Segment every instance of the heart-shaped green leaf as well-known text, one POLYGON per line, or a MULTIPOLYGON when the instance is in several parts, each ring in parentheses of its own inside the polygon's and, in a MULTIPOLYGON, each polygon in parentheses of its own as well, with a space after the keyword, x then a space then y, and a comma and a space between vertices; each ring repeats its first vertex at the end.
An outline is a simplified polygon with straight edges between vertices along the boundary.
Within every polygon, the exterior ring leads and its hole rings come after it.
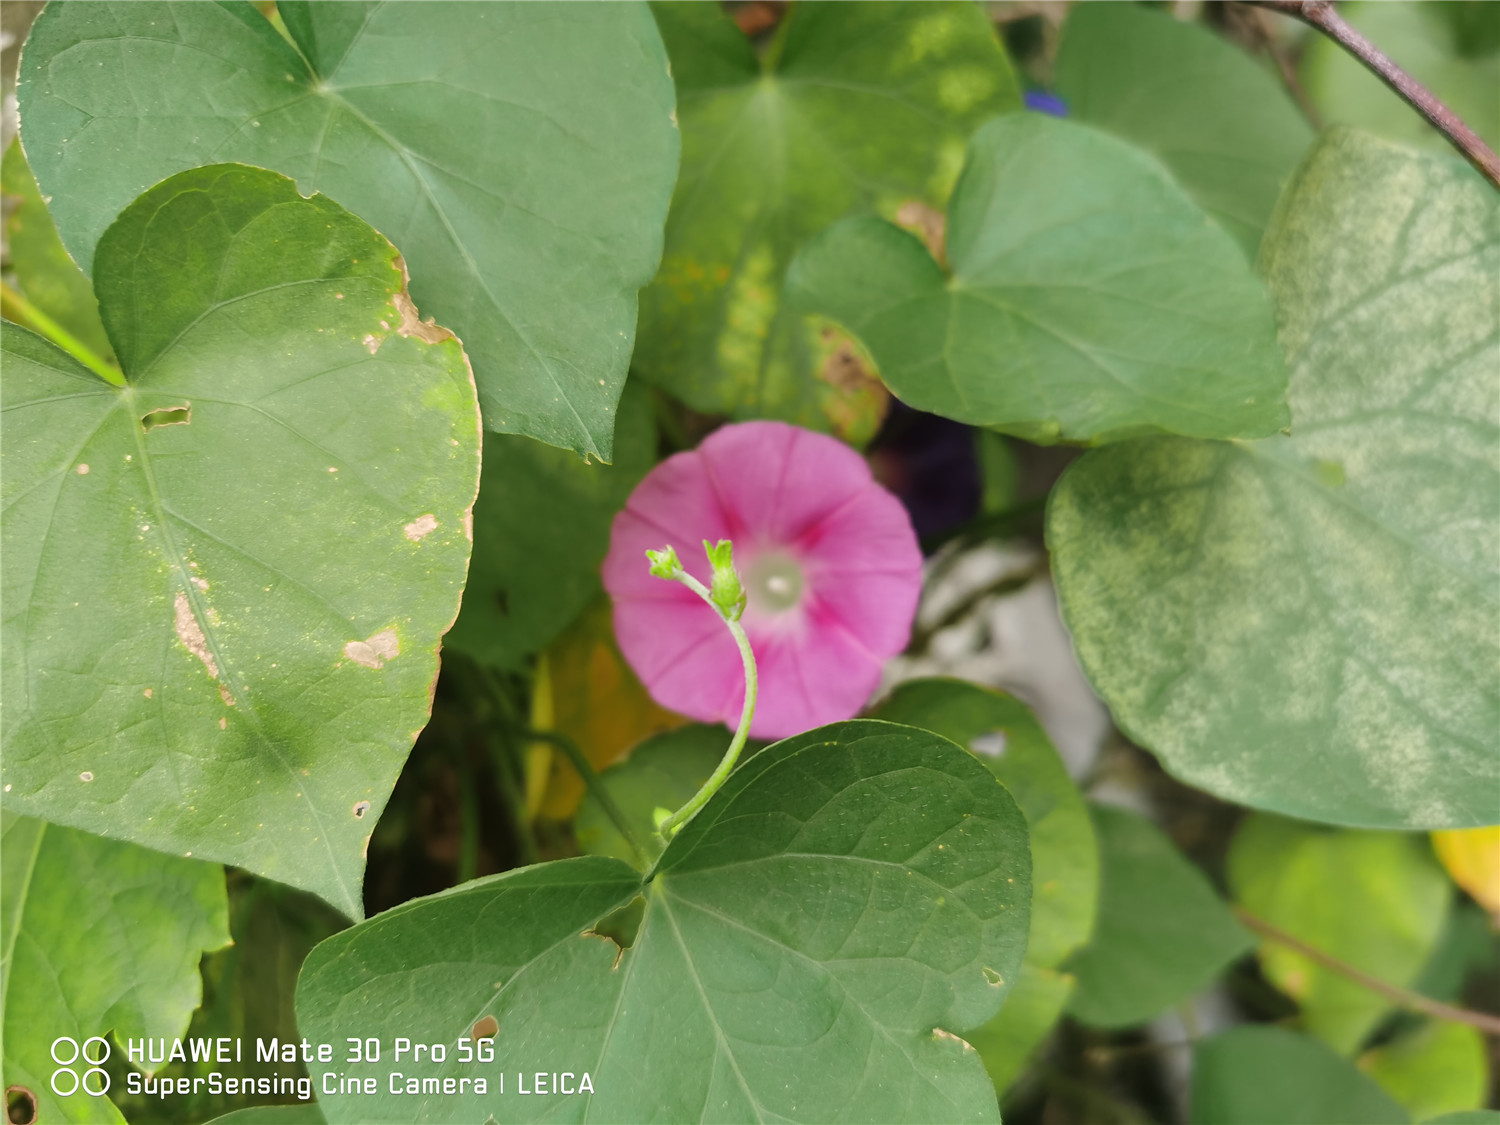
POLYGON ((775 417, 860 440, 872 436, 886 402, 844 335, 781 307, 781 286, 787 265, 801 242, 841 215, 876 212, 894 217, 904 204, 941 208, 957 174, 968 135, 987 118, 1016 108, 1020 100, 1011 68, 981 8, 965 0, 928 3, 800 3, 792 7, 761 58, 743 33, 713 5, 691 2, 653 5, 674 66, 683 132, 683 165, 669 218, 660 276, 642 295, 641 338, 634 360, 637 370, 698 410, 742 416, 775 417))
POLYGON ((1267 294, 1232 238, 1191 201, 1156 161, 1124 142, 1088 127, 1040 114, 1021 114, 993 120, 976 134, 948 211, 947 273, 917 237, 874 217, 848 219, 808 242, 787 275, 788 300, 798 308, 830 318, 862 340, 894 394, 914 407, 1040 441, 1104 441, 1157 431, 1213 437, 1265 436, 1286 425, 1285 375, 1267 294))
POLYGON ((469 556, 468 519, 478 480, 479 421, 465 355, 448 333, 416 319, 393 247, 373 229, 321 195, 305 200, 290 180, 260 169, 226 164, 180 174, 146 193, 104 235, 94 266, 101 311, 128 383, 111 387, 45 340, 10 324, 4 325, 4 757, 5 807, 170 852, 225 861, 312 891, 358 918, 365 844, 429 709, 439 639, 455 616, 469 556))
POLYGON ((638 290, 654 273, 677 154, 672 85, 659 36, 644 4, 285 2, 278 7, 295 47, 249 4, 64 3, 42 11, 27 41, 19 91, 26 149, 71 254, 90 271, 98 238, 114 217, 139 192, 177 171, 225 159, 275 169, 340 202, 401 245, 413 273, 413 296, 423 310, 460 335, 473 358, 488 429, 521 433, 609 461, 616 404, 630 357, 638 290))
POLYGON ((1202 1125, 1301 1125, 1315 1122, 1319 1125, 1405 1125, 1410 1119, 1401 1107, 1357 1067, 1315 1039, 1275 1026, 1246 1026, 1197 1042, 1192 1055, 1191 1120, 1202 1125))
POLYGON ((1102 805, 1092 808, 1101 857, 1099 916, 1093 939, 1067 965, 1077 977, 1077 989, 1067 1006, 1070 1014, 1090 1025, 1113 1028, 1142 1023, 1204 988, 1228 964, 1254 946, 1254 939, 1237 921, 1202 872, 1187 860, 1154 824, 1133 812, 1102 805))
POLYGON ((1132 4, 1077 4, 1070 9, 1057 55, 1055 80, 1073 118, 1100 127, 1158 155, 1193 199, 1229 231, 1253 259, 1276 199, 1314 137, 1312 130, 1274 72, 1201 24, 1175 19, 1171 13, 1132 4))
POLYGON ((1025 819, 1005 791, 973 757, 930 732, 860 720, 826 727, 772 746, 748 760, 672 842, 647 880, 615 858, 585 857, 521 869, 395 908, 324 942, 310 955, 298 987, 299 1026, 312 1040, 340 1041, 348 1032, 446 1045, 446 1062, 412 1059, 337 1070, 351 1077, 381 1075, 378 1095, 321 1095, 329 1121, 567 1120, 997 1121, 996 1097, 976 1054, 954 1034, 990 1018, 1020 966, 1030 893, 1025 819), (459 1091, 428 1101, 387 1092, 393 1065, 402 1081, 486 1079, 487 1092, 459 1091), (608 915, 644 896, 644 917, 627 949, 591 931, 608 915), (462 1062, 458 1043, 495 1035, 494 1062, 462 1062))
POLYGON ((1500 635, 1494 627, 1500 583, 1500 426, 1500 321, 1500 200, 1461 160, 1410 152, 1357 133, 1336 129, 1311 154, 1267 235, 1263 256, 1291 366, 1292 435, 1250 445, 1158 439, 1092 452, 1071 466, 1050 499, 1048 535, 1063 612, 1085 670, 1122 728, 1185 781, 1232 801, 1306 818, 1369 827, 1460 827, 1493 823, 1500 772, 1500 635))
POLYGON ((874 710, 874 717, 931 730, 967 748, 1004 784, 1026 816, 1033 864, 1031 914, 1024 969, 1000 1013, 968 1037, 982 1057, 998 1091, 1003 1092, 1024 1067, 1029 1056, 1058 1019, 1072 987, 1072 976, 1052 971, 1092 935, 1098 906, 1100 854, 1086 803, 1045 731, 1026 707, 1016 699, 965 681, 935 678, 904 682, 874 710))
MULTIPOLYGON (((182 1036, 203 992, 197 966, 203 953, 230 943, 223 869, 217 865, 179 858, 26 817, 0 814, 0 942, 4 958, 0 973, 0 1005, 3 1009, 3 1081, 8 1101, 29 1093, 37 1107, 29 1120, 97 1125, 125 1121, 109 1098, 89 1094, 108 1086, 103 1075, 84 1076, 93 1063, 81 1057, 84 1040, 114 1033, 116 1041, 182 1036)), ((102 1062, 109 1045, 90 1044, 86 1058, 102 1062)))

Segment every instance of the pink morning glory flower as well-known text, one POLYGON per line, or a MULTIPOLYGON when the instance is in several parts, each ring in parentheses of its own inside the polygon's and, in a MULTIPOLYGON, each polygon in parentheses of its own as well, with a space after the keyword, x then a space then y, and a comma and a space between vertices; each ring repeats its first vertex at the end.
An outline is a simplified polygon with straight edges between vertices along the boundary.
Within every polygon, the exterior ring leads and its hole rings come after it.
POLYGON ((876 687, 883 663, 906 646, 920 591, 923 561, 910 520, 898 500, 873 480, 864 458, 834 438, 782 423, 761 421, 723 426, 696 449, 669 457, 645 477, 615 519, 602 579, 614 602, 615 627, 621 651, 660 704, 699 720, 737 725, 744 696, 743 669, 736 645, 717 613, 687 588, 650 576, 645 551, 673 546, 687 572, 707 584, 712 575, 700 543, 729 539, 748 599, 742 622, 759 666, 759 699, 750 733, 759 738, 781 738, 856 714, 876 687))

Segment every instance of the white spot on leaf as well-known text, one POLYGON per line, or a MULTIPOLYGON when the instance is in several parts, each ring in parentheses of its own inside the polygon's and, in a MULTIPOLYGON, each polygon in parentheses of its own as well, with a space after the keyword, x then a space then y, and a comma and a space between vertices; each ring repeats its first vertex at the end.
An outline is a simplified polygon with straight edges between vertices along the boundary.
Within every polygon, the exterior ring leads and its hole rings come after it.
POLYGON ((366 334, 363 338, 362 342, 372 356, 378 352, 380 345, 380 341, 372 334, 366 334))
POLYGON ((94 774, 90 771, 82 771, 79 775, 80 781, 87 783, 94 781, 94 774))
POLYGON ((398 636, 393 629, 385 629, 373 635, 365 641, 350 641, 342 648, 345 657, 363 666, 377 669, 382 667, 386 661, 393 659, 400 653, 398 636))
POLYGON ((405 537, 412 542, 419 542, 439 525, 435 516, 429 512, 420 516, 415 520, 405 525, 404 530, 405 537))
POLYGON ((90 471, 90 466, 85 463, 80 463, 76 469, 77 475, 87 475, 90 471))

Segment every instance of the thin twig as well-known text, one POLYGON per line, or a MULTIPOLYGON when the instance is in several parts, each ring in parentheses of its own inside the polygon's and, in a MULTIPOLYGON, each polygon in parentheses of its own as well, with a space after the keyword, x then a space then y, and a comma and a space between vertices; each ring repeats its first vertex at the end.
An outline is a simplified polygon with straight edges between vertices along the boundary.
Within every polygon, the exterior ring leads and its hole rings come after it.
POLYGON ((1264 10, 1253 10, 1245 13, 1251 17, 1250 33, 1256 37, 1275 65, 1282 78, 1285 87, 1313 128, 1317 130, 1322 128, 1321 117, 1302 85, 1293 61, 1277 38, 1268 13, 1264 10))
POLYGON ((1447 1004, 1379 979, 1312 945, 1240 907, 1235 907, 1234 912, 1241 922, 1264 937, 1295 951, 1336 973, 1390 1000, 1397 1005, 1435 1018, 1470 1025, 1488 1034, 1500 1036, 1500 1017, 1447 1004))
POLYGON ((1291 16, 1316 28, 1334 40, 1419 112, 1452 143, 1469 162, 1496 187, 1500 189, 1500 157, 1450 109, 1351 26, 1338 14, 1331 0, 1246 0, 1246 2, 1291 16))
POLYGON ((642 845, 629 820, 582 750, 573 739, 557 731, 528 728, 518 733, 524 739, 548 742, 563 752, 583 780, 587 789, 591 793, 645 867, 651 865, 651 856, 642 845))

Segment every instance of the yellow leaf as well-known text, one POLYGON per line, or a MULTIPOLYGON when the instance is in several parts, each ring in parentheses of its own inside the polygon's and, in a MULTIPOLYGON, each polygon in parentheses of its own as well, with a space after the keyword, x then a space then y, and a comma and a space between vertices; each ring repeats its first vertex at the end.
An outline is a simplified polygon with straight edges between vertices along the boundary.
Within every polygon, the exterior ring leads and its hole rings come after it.
MULTIPOLYGON (((542 724, 543 712, 534 705, 534 720, 540 729, 551 729, 572 739, 596 769, 604 769, 640 741, 656 733, 683 725, 688 720, 657 705, 625 662, 616 645, 609 602, 601 599, 586 610, 543 655, 541 666, 547 670, 548 721, 542 724)), ((540 803, 541 815, 563 820, 573 815, 583 794, 583 781, 562 753, 548 754, 545 791, 540 803)))
POLYGON ((1431 834, 1434 848, 1439 859, 1454 881, 1465 890, 1500 923, 1500 825, 1471 829, 1436 831, 1431 834))

